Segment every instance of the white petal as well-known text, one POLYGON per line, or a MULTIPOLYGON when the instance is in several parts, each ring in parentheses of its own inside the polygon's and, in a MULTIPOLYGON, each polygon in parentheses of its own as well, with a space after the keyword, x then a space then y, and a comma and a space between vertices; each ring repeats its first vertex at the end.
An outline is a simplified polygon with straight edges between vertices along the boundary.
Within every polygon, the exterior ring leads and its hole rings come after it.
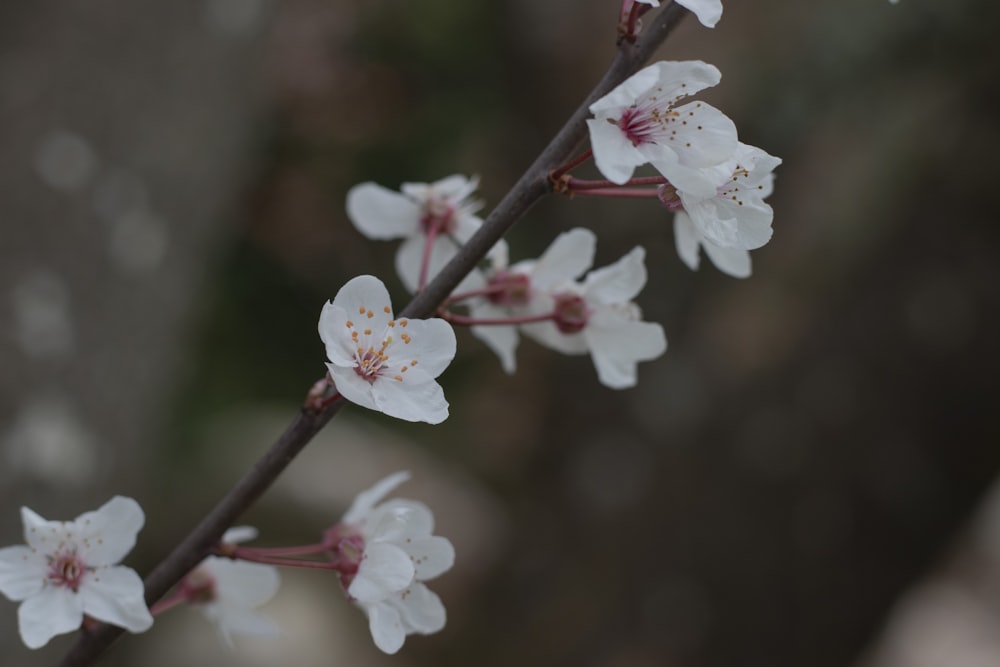
POLYGON ((574 228, 557 236, 533 266, 531 272, 531 285, 533 289, 546 290, 576 279, 591 267, 596 248, 596 235, 587 228, 574 228))
POLYGON ((700 262, 699 253, 700 241, 694 226, 689 217, 683 211, 675 212, 674 222, 675 243, 679 257, 690 269, 697 270, 700 262))
POLYGON ((45 645, 52 637, 77 630, 83 621, 83 612, 81 602, 76 594, 64 587, 49 587, 40 593, 22 602, 18 610, 19 631, 22 639, 29 648, 35 649, 45 645))
POLYGON ((641 101, 654 101, 659 109, 668 107, 678 100, 718 84, 721 79, 721 73, 717 68, 702 61, 661 61, 641 69, 607 95, 591 105, 590 111, 596 115, 605 112, 615 114, 641 101))
POLYGON ((369 239, 389 239, 410 236, 420 231, 421 207, 408 197, 371 182, 367 182, 352 187, 347 196, 346 206, 348 215, 355 227, 369 239))
POLYGON ((424 585, 416 583, 401 595, 392 599, 392 603, 400 612, 404 626, 411 632, 415 632, 426 635, 437 632, 443 629, 446 623, 446 611, 439 597, 424 585))
POLYGON ((561 354, 572 355, 579 355, 586 354, 588 350, 587 339, 579 332, 567 334, 563 333, 551 322, 539 322, 541 323, 525 324, 520 327, 521 332, 538 343, 561 354))
POLYGON ((215 582, 217 598, 226 604, 251 608, 257 607, 272 599, 280 587, 280 578, 276 567, 258 563, 231 560, 226 558, 212 556, 205 559, 200 567, 206 568, 215 582))
POLYGON ((591 146, 596 166, 605 178, 617 184, 623 184, 631 178, 636 167, 646 163, 647 159, 632 143, 616 124, 617 119, 600 116, 595 119, 588 119, 591 146))
POLYGON ((713 28, 717 23, 721 17, 723 9, 721 0, 677 0, 678 4, 686 8, 696 15, 699 21, 706 27, 713 28))
POLYGON ((454 547, 448 539, 440 536, 433 536, 423 539, 414 539, 403 544, 404 550, 409 554, 415 565, 415 580, 420 581, 427 581, 439 576, 448 570, 454 565, 455 555, 454 547))
POLYGON ((355 361, 354 357, 356 346, 350 337, 352 329, 346 323, 353 320, 344 308, 335 305, 331 302, 327 302, 323 307, 318 325, 318 332, 324 344, 328 359, 337 366, 353 368, 355 361))
POLYGON ((392 310, 390 297, 384 283, 376 277, 369 275, 362 275, 351 279, 339 290, 332 303, 344 309, 349 317, 353 316, 359 328, 367 327, 375 331, 381 331, 392 318, 392 310))
POLYGON ((357 374, 353 366, 349 367, 337 366, 331 363, 326 366, 338 392, 351 402, 362 407, 375 410, 380 410, 372 393, 372 384, 357 374))
POLYGON ((707 243, 703 246, 708 257, 719 270, 733 277, 740 278, 745 278, 750 276, 752 272, 751 261, 749 251, 737 248, 724 248, 707 243))
POLYGON ((221 542, 225 544, 237 544, 255 540, 259 536, 259 532, 254 526, 235 526, 228 529, 221 538, 221 542))
MULTIPOLYGON (((427 237, 423 233, 409 238, 401 244, 395 257, 395 266, 398 275, 405 288, 413 294, 418 290, 420 274, 427 237)), ((446 235, 438 235, 433 241, 426 279, 428 283, 454 258, 460 248, 453 239, 446 235)), ((478 272, 474 271, 464 277, 455 288, 456 292, 470 291, 482 287, 485 281, 478 272)))
POLYGON ((645 250, 639 245, 612 265, 590 272, 584 282, 586 301, 605 304, 625 303, 634 298, 641 290, 647 279, 647 273, 644 264, 645 250))
POLYGON ((403 627, 399 611, 387 603, 382 602, 363 606, 369 618, 369 627, 375 644, 379 649, 388 654, 395 654, 402 647, 405 640, 406 633, 403 627))
POLYGON ((48 567, 45 555, 27 546, 18 545, 0 549, 0 592, 12 601, 20 601, 37 594, 43 589, 47 577, 48 567))
POLYGON ((405 383, 383 378, 372 385, 372 394, 376 409, 390 416, 412 422, 440 423, 448 417, 448 403, 444 396, 442 387, 434 380, 420 384, 405 383))
POLYGON ((610 316, 605 319, 601 317, 595 317, 585 331, 591 346, 592 357, 601 383, 613 389, 622 389, 636 385, 637 363, 658 357, 665 352, 667 344, 665 335, 661 326, 655 323, 624 320, 610 316))
POLYGON ((152 626, 153 620, 144 600, 144 589, 142 579, 131 569, 121 565, 101 568, 85 577, 78 593, 82 603, 83 612, 95 618, 126 629, 134 633, 143 632, 152 626))
POLYGON ((408 471, 401 471, 392 474, 379 481, 369 489, 362 492, 357 495, 351 506, 341 519, 342 523, 356 524, 366 517, 385 496, 411 477, 408 471))
POLYGON ((443 372, 454 358, 456 351, 456 337, 452 325, 439 317, 423 320, 400 320, 391 332, 394 341, 387 347, 386 352, 390 357, 388 364, 394 372, 402 366, 412 366, 412 361, 417 359, 418 363, 412 370, 422 370, 426 378, 436 378, 443 372))
POLYGON ((132 498, 115 496, 95 511, 80 515, 73 523, 73 527, 79 555, 88 566, 110 565, 120 562, 134 547, 138 533, 144 525, 145 517, 140 505, 132 498))
POLYGON ((46 520, 29 508, 22 506, 21 511, 25 541, 27 545, 36 549, 43 553, 53 553, 58 547, 63 542, 69 537, 71 522, 51 521, 46 520))
POLYGON ((387 541, 402 545, 404 542, 416 539, 424 539, 430 537, 434 528, 433 513, 426 505, 418 501, 402 499, 392 499, 376 507, 369 516, 365 524, 365 536, 368 541, 387 541))
POLYGON ((397 546, 383 542, 377 542, 367 545, 357 573, 348 589, 348 595, 362 603, 369 603, 383 600, 390 595, 405 589, 413 581, 414 567, 407 553, 397 546))
POLYGON ((722 112, 709 104, 701 102, 690 102, 673 110, 678 116, 671 116, 670 129, 676 133, 668 145, 680 156, 680 164, 691 167, 709 167, 730 159, 737 151, 737 130, 732 120, 722 112))
POLYGON ((236 605, 231 605, 223 603, 213 603, 202 606, 201 610, 206 617, 217 624, 221 635, 228 645, 233 645, 231 635, 238 635, 271 638, 281 635, 280 628, 269 618, 252 609, 236 605))
MULTIPOLYGON (((485 343, 498 357, 505 372, 512 375, 516 369, 516 351, 519 341, 519 337, 517 327, 513 325, 477 325, 470 328, 471 333, 485 343)), ((470 316, 479 319, 493 319, 510 317, 511 313, 505 308, 498 307, 488 302, 482 302, 470 305, 470 316)))

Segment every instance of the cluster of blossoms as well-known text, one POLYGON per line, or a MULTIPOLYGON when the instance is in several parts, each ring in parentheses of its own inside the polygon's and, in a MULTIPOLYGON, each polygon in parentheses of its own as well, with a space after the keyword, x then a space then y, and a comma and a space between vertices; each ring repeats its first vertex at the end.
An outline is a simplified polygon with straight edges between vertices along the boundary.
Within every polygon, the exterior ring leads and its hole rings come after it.
POLYGON ((323 568, 336 574, 348 598, 366 613, 375 644, 386 653, 397 653, 409 633, 431 634, 444 628, 446 617, 442 602, 424 583, 453 567, 455 550, 446 538, 433 535, 434 519, 429 507, 417 501, 400 499, 382 500, 410 476, 399 471, 359 494, 341 520, 324 532, 322 541, 313 545, 257 549, 238 545, 258 536, 254 527, 236 527, 225 533, 215 555, 208 556, 176 586, 174 592, 148 608, 145 601, 143 583, 135 571, 119 563, 132 548, 145 517, 137 501, 117 495, 98 509, 69 522, 46 521, 28 508, 22 508, 25 545, 0 548, 0 593, 20 604, 18 616, 21 639, 30 649, 44 646, 52 637, 80 629, 88 617, 138 633, 149 629, 157 615, 184 603, 196 608, 217 627, 222 638, 231 645, 233 635, 276 636, 280 629, 257 609, 276 595, 280 584, 277 566, 323 568))
MULTIPOLYGON (((70 522, 48 521, 23 507, 25 545, 0 549, 0 593, 17 602, 20 635, 32 649, 95 619, 138 633, 150 628, 154 616, 181 604, 197 607, 229 643, 233 635, 274 636, 278 626, 257 610, 279 590, 278 565, 333 571, 348 598, 366 614, 375 644, 388 654, 399 651, 407 635, 436 633, 445 626, 445 607, 425 583, 453 567, 455 550, 447 539, 435 535, 432 511, 417 501, 384 498, 409 476, 398 472, 359 495, 342 519, 325 531, 319 543, 302 546, 257 548, 240 544, 258 536, 246 526, 228 531, 212 555, 184 577, 171 594, 148 609, 139 575, 119 563, 134 545, 145 518, 137 502, 120 496, 70 522)), ((591 356, 600 383, 618 390, 636 385, 638 363, 663 355, 668 344, 661 324, 644 321, 635 299, 646 283, 645 252, 640 245, 612 264, 593 270, 597 236, 581 227, 559 235, 539 257, 510 264, 508 245, 500 239, 429 319, 395 317, 386 286, 375 276, 363 275, 348 281, 322 309, 318 327, 327 354, 327 376, 310 395, 310 407, 323 407, 338 397, 403 420, 436 424, 447 418, 449 406, 437 379, 456 355, 454 325, 465 325, 497 355, 505 371, 513 373, 521 334, 559 353, 591 356)), ((780 159, 739 141, 734 123, 717 108, 687 98, 721 81, 719 69, 700 61, 659 62, 642 69, 589 107, 589 150, 548 175, 552 190, 570 195, 650 198, 672 213, 677 252, 687 267, 698 269, 701 249, 720 271, 739 278, 751 275, 750 251, 765 245, 771 237, 773 212, 767 202, 780 159), (580 180, 569 173, 591 157, 605 180, 580 180), (659 175, 634 177, 635 169, 649 164, 659 175)), ((399 193, 370 182, 353 187, 347 195, 347 214, 358 230, 372 239, 403 239, 394 261, 402 283, 410 292, 420 292, 480 229, 479 203, 472 198, 479 180, 455 174, 433 183, 405 183, 399 193)), ((659 0, 622 0, 619 29, 621 39, 635 40, 643 12, 660 5, 659 0)), ((721 0, 676 0, 712 28, 723 14, 721 0)))

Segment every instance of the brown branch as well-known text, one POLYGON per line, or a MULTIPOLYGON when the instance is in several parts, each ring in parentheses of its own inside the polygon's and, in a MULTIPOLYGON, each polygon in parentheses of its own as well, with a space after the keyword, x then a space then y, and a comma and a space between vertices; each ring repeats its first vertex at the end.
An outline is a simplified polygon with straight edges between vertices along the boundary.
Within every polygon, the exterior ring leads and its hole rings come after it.
MULTIPOLYGON (((540 199, 549 192, 548 173, 568 160, 574 149, 586 135, 586 120, 591 104, 623 81, 643 65, 687 12, 674 3, 645 19, 646 26, 636 43, 624 41, 619 45, 614 60, 600 82, 571 116, 556 136, 489 215, 480 229, 428 285, 401 311, 400 316, 420 318, 431 316, 464 277, 484 258, 491 247, 540 199)), ((269 487, 312 438, 343 406, 344 400, 339 398, 319 413, 303 409, 269 450, 205 517, 194 529, 145 579, 147 604, 154 604, 204 558, 220 540, 222 535, 269 487)), ((123 631, 115 626, 99 624, 84 632, 61 661, 61 667, 81 667, 92 663, 123 631)))

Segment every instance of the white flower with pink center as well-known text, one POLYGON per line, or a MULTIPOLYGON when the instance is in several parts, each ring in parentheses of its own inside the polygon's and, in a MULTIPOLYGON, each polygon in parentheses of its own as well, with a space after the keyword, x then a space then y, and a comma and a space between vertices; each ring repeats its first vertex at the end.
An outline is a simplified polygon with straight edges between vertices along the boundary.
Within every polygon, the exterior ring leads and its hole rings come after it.
MULTIPOLYGON (((426 258, 427 262, 425 281, 431 280, 481 226, 483 221, 474 213, 481 207, 481 203, 470 198, 478 185, 478 179, 453 175, 430 184, 420 183, 404 183, 399 193, 371 182, 356 185, 348 192, 346 205, 348 216, 357 229, 368 238, 381 240, 404 239, 396 254, 396 269, 405 287, 412 292, 418 291, 426 258)), ((474 288, 467 277, 456 289, 462 291, 474 288)), ((491 252, 502 252, 506 242, 501 240, 491 252)))
MULTIPOLYGON (((711 28, 715 27, 721 17, 723 9, 721 0, 674 0, 680 5, 692 12, 704 26, 711 28)), ((654 8, 660 6, 659 0, 634 0, 638 3, 652 5, 654 8)))
POLYGON ((717 176, 725 179, 712 197, 700 197, 679 189, 667 188, 665 194, 661 189, 661 199, 668 208, 676 211, 674 222, 676 246, 680 257, 692 270, 699 267, 699 248, 704 248, 707 256, 720 270, 735 277, 743 278, 751 275, 751 263, 748 251, 761 247, 770 240, 772 233, 773 209, 763 200, 773 192, 774 170, 782 161, 758 148, 740 143, 736 154, 732 159, 713 169, 717 176))
POLYGON ((319 332, 326 348, 329 374, 341 394, 350 402, 408 421, 420 421, 437 424, 448 417, 448 404, 436 379, 453 359, 456 351, 456 339, 450 324, 438 318, 426 320, 394 317, 388 293, 383 283, 373 276, 358 276, 344 285, 333 300, 324 306, 319 322, 319 332))
MULTIPOLYGON (((496 261, 487 284, 491 287, 502 289, 489 297, 477 299, 470 304, 470 316, 480 320, 512 318, 543 312, 546 307, 551 307, 551 292, 581 276, 592 266, 597 237, 588 229, 576 228, 559 235, 537 260, 526 260, 509 267, 504 262, 496 261)), ((518 324, 504 325, 478 325, 471 327, 471 331, 497 354, 505 371, 512 374, 516 367, 515 351, 519 343, 518 324)))
POLYGON ((453 546, 446 538, 433 535, 434 521, 432 512, 422 503, 412 500, 394 499, 382 502, 386 495, 410 477, 407 472, 399 472, 383 479, 370 489, 360 494, 338 524, 327 533, 325 541, 336 556, 342 581, 348 595, 368 616, 370 628, 376 647, 391 655, 400 649, 409 634, 430 634, 440 631, 446 623, 446 611, 439 598, 422 583, 440 575, 452 567, 455 555, 453 546))
POLYGON ((681 101, 703 89, 717 84, 722 79, 718 69, 701 61, 658 62, 641 70, 589 107, 595 118, 588 120, 592 150, 597 167, 607 179, 617 184, 625 184, 631 177, 636 167, 649 163, 676 187, 700 196, 712 196, 718 185, 705 170, 731 158, 737 147, 737 133, 733 122, 719 110, 703 102, 692 102, 678 106, 681 101))
MULTIPOLYGON (((233 646, 232 635, 264 637, 275 637, 281 632, 272 620, 256 610, 275 596, 280 586, 280 579, 276 566, 243 561, 218 556, 209 556, 184 579, 179 586, 182 597, 192 605, 199 609, 206 618, 215 623, 223 640, 229 645, 233 646)), ((221 540, 223 544, 233 544, 257 538, 257 530, 247 525, 228 530, 221 540)))
POLYGON ((614 264, 590 272, 582 283, 569 282, 547 294, 548 303, 538 300, 531 302, 534 312, 556 311, 556 318, 550 321, 521 325, 521 330, 540 343, 564 354, 590 354, 601 383, 613 389, 629 388, 637 383, 637 362, 655 359, 665 352, 667 344, 663 328, 660 324, 641 321, 641 311, 631 300, 640 292, 647 278, 644 262, 645 250, 638 246, 614 264))
POLYGON ((78 630, 85 615, 136 632, 144 632, 154 621, 145 603, 143 582, 133 570, 118 564, 134 546, 137 534, 144 524, 144 514, 136 500, 116 495, 96 511, 84 513, 72 521, 48 521, 24 506, 21 510, 26 546, 13 546, 0 549, 0 592, 13 601, 19 601, 18 618, 21 638, 30 649, 44 646, 53 636, 78 630))

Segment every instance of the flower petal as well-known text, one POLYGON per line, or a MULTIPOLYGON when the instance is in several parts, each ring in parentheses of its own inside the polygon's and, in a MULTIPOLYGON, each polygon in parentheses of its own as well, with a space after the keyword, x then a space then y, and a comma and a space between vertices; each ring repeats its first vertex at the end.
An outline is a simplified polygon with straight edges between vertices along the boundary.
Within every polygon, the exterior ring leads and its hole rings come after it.
POLYGON ((699 21, 705 26, 713 29, 722 16, 723 8, 721 0, 676 0, 679 4, 695 14, 699 21))
POLYGON ((353 366, 349 367, 338 366, 330 363, 326 366, 338 392, 348 401, 365 408, 376 410, 380 410, 372 394, 372 384, 357 374, 353 366))
POLYGON ((47 561, 45 555, 27 546, 18 545, 0 549, 0 592, 12 601, 20 601, 37 594, 44 588, 48 570, 47 561))
POLYGON ((401 595, 393 598, 392 605, 399 610, 404 624, 412 632, 417 632, 421 634, 429 634, 437 632, 444 628, 446 621, 446 611, 439 597, 424 585, 420 583, 415 583, 401 595))
POLYGON ((676 249, 681 260, 692 270, 697 270, 700 262, 699 252, 700 242, 696 229, 687 214, 679 210, 674 216, 674 232, 676 249))
POLYGON ((749 251, 738 248, 723 248, 706 242, 703 246, 708 257, 719 270, 733 277, 740 278, 748 278, 752 272, 751 260, 749 251))
POLYGON ((53 521, 48 521, 29 508, 22 507, 21 512, 25 541, 27 545, 38 550, 43 553, 53 553, 60 543, 66 540, 71 526, 71 522, 53 521))
POLYGON ((348 193, 346 203, 347 214, 356 228, 367 237, 373 239, 391 239, 409 236, 418 233, 421 215, 421 207, 407 196, 371 182, 367 182, 352 187, 348 193))
POLYGON ((335 305, 331 302, 327 302, 323 307, 318 325, 318 331, 325 348, 328 359, 335 365, 350 368, 354 368, 356 344, 352 340, 350 336, 352 329, 346 325, 352 318, 344 308, 335 305))
POLYGON ((408 421, 435 424, 443 422, 448 416, 448 403, 444 396, 442 388, 435 380, 418 384, 399 382, 391 379, 381 379, 371 386, 376 409, 390 416, 408 421))
MULTIPOLYGON (((395 260, 396 271, 407 290, 414 294, 419 288, 419 279, 427 238, 423 233, 407 238, 398 248, 395 260)), ((451 237, 444 235, 436 236, 432 245, 427 274, 427 281, 430 282, 441 270, 457 254, 459 247, 451 237)), ((479 272, 473 271, 462 279, 456 287, 455 291, 469 291, 480 288, 485 282, 479 272)))
POLYGON ((255 540, 259 536, 259 532, 254 526, 235 526, 228 529, 221 538, 221 542, 225 544, 237 544, 255 540))
POLYGON ((410 473, 406 471, 400 471, 387 476, 368 489, 358 494, 350 507, 340 520, 345 524, 357 524, 369 514, 375 506, 387 495, 410 478, 410 473))
POLYGON ((376 277, 369 275, 362 275, 351 279, 339 290, 332 303, 344 309, 348 316, 353 316, 367 327, 377 331, 382 330, 393 317, 390 297, 384 283, 376 277))
POLYGON ((133 633, 144 632, 152 626, 153 620, 144 600, 144 588, 142 580, 134 570, 123 566, 111 566, 98 569, 86 577, 78 592, 84 612, 97 619, 126 629, 133 633))
POLYGON ((531 269, 531 288, 544 291, 576 279, 592 266, 596 245, 596 235, 587 228, 575 228, 561 234, 553 241, 531 269))
POLYGON ((590 342, 591 352, 599 380, 604 385, 614 389, 621 389, 635 386, 637 379, 637 362, 654 359, 665 353, 667 342, 662 326, 656 323, 626 320, 610 314, 602 314, 593 318, 584 332, 590 342))
POLYGON ((217 598, 226 604, 251 608, 257 607, 272 599, 280 587, 280 578, 276 567, 264 564, 242 561, 236 561, 226 558, 212 556, 205 559, 200 566, 208 571, 215 582, 217 598))
POLYGON ((348 595, 362 603, 369 603, 383 600, 390 595, 405 589, 413 580, 414 566, 407 553, 397 546, 383 542, 377 542, 367 545, 356 575, 348 589, 348 595))
POLYGON ((631 300, 640 292, 647 279, 647 274, 644 264, 645 251, 643 247, 638 246, 613 264, 593 271, 589 273, 584 284, 586 301, 604 304, 624 303, 631 300))
POLYGON ((375 644, 379 649, 388 654, 396 654, 404 644, 406 634, 399 611, 389 604, 381 602, 363 606, 369 618, 369 628, 375 644))
POLYGON ((434 528, 433 513, 426 505, 418 501, 402 499, 392 499, 376 507, 365 522, 365 536, 368 541, 382 541, 393 542, 401 545, 408 540, 430 538, 434 528))
POLYGON ((621 185, 630 179, 636 167, 647 162, 647 158, 633 144, 616 123, 618 119, 602 116, 587 120, 592 150, 596 166, 603 176, 614 183, 621 185))
POLYGON ((115 496, 95 511, 84 513, 72 522, 73 529, 80 556, 88 566, 95 566, 115 564, 121 561, 135 546, 137 534, 142 529, 145 519, 144 513, 139 504, 134 499, 121 496, 115 496))
POLYGON ((30 648, 34 649, 42 647, 54 636, 75 631, 80 627, 83 619, 82 603, 78 596, 65 587, 47 587, 46 589, 22 602, 18 610, 19 632, 24 643, 30 648))
MULTIPOLYGON (((512 375, 516 369, 516 351, 519 341, 518 331, 516 325, 477 325, 470 328, 471 333, 485 343, 498 357, 505 372, 512 375)), ((498 307, 488 302, 478 302, 471 305, 469 311, 471 317, 478 319, 493 319, 510 317, 511 313, 505 308, 498 307)))
POLYGON ((210 620, 217 624, 218 629, 223 639, 228 646, 233 646, 232 635, 238 635, 269 638, 279 636, 281 632, 280 628, 269 618, 253 609, 237 605, 222 603, 212 603, 200 606, 202 613, 210 620))
POLYGON ((408 320, 400 319, 392 334, 393 342, 387 347, 386 352, 390 357, 389 366, 395 370, 404 365, 411 365, 412 360, 418 360, 418 368, 424 372, 427 378, 436 378, 443 372, 454 358, 457 348, 456 337, 452 325, 441 318, 431 318, 426 320, 418 319, 408 320))
POLYGON ((448 570, 454 565, 455 553, 452 543, 446 538, 439 536, 433 536, 423 539, 414 539, 403 544, 403 548, 410 556, 415 565, 415 580, 420 581, 427 581, 439 576, 448 570))

